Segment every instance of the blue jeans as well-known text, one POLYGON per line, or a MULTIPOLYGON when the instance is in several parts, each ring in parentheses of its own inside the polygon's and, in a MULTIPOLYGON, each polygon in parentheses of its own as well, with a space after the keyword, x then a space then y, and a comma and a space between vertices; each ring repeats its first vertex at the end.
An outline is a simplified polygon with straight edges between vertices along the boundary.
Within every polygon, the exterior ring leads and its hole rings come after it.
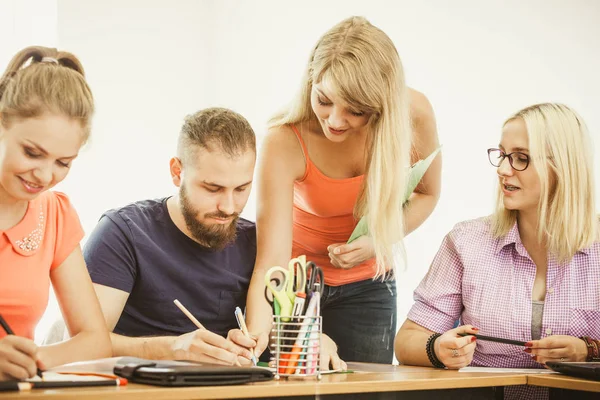
POLYGON ((321 311, 323 318, 323 333, 327 334, 338 346, 338 353, 343 361, 350 361, 384 363, 391 363, 393 359, 393 351, 397 317, 397 296, 395 279, 382 282, 369 279, 340 286, 325 286, 321 301, 321 311))

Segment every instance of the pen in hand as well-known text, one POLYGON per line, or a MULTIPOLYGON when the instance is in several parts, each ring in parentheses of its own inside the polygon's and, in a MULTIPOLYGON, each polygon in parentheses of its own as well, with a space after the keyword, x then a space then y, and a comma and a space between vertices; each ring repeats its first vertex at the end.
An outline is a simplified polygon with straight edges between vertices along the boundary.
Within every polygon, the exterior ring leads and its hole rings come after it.
POLYGON ((499 343, 510 344, 525 347, 526 342, 509 339, 499 338, 481 335, 477 334, 460 333, 457 335, 462 336, 473 336, 477 338, 477 340, 490 341, 499 343))
MULTIPOLYGON (((237 306, 234 313, 239 326, 243 333, 246 337, 250 338, 250 337, 245 321, 243 314, 240 308, 238 307, 237 306)), ((257 359, 254 353, 254 349, 252 349, 252 361, 254 366, 258 365, 257 364, 257 359)))
MULTIPOLYGON (((178 299, 174 299, 174 304, 192 321, 197 328, 202 330, 206 329, 191 313, 178 299)), ((236 358, 235 363, 238 366, 242 366, 236 358)))
POLYGON ((174 302, 175 305, 191 320, 198 329, 205 329, 205 328, 191 313, 178 299, 175 299, 174 302))
MULTIPOLYGON (((13 331, 3 317, 0 314, 0 324, 5 331, 7 335, 14 335, 14 333, 13 331)), ((43 378, 43 375, 41 370, 39 369, 41 368, 37 368, 37 376, 41 378, 43 378)))

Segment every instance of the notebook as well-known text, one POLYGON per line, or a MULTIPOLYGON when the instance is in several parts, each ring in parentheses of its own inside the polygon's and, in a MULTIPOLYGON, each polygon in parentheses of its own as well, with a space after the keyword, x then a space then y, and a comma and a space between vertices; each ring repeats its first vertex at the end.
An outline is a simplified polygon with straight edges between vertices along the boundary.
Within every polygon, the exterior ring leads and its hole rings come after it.
POLYGON ((162 386, 200 386, 233 385, 270 380, 273 379, 273 373, 266 368, 256 367, 240 367, 180 361, 164 361, 148 360, 130 357, 121 357, 114 367, 114 374, 127 379, 131 382, 162 386))
POLYGON ((600 362, 554 362, 550 361, 545 364, 553 370, 563 374, 578 377, 600 381, 600 362))

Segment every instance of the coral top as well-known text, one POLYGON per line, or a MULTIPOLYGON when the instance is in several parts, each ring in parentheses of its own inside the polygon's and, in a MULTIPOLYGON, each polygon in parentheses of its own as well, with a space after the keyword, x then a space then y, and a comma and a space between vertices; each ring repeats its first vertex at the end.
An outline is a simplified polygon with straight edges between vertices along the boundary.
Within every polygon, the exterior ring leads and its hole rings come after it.
POLYGON ((329 259, 327 247, 335 243, 344 243, 348 240, 358 221, 353 217, 353 211, 365 175, 343 179, 333 179, 323 174, 310 159, 306 146, 296 126, 291 126, 301 145, 306 164, 305 175, 299 180, 295 181, 294 186, 293 215, 293 242, 292 253, 293 257, 304 255, 323 269, 326 285, 336 286, 373 278, 376 270, 374 258, 347 270, 340 269, 332 266, 329 259))
MULTIPOLYGON (((35 327, 47 307, 50 283, 50 272, 62 264, 78 245, 83 236, 83 230, 77 215, 67 196, 62 193, 47 191, 30 202, 25 215, 19 223, 6 231, 0 231, 0 313, 16 335, 33 339, 35 327)), ((3 329, 0 329, 0 339, 6 335, 3 329)))

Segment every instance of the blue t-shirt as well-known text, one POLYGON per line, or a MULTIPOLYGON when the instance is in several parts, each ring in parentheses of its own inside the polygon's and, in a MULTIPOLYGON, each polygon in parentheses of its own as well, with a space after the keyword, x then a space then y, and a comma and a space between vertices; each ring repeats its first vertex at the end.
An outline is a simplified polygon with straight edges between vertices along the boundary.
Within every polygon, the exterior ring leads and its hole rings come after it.
POLYGON ((178 229, 168 214, 166 199, 141 201, 104 213, 84 248, 84 257, 93 283, 119 289, 130 294, 114 332, 126 336, 178 335, 198 329, 172 302, 177 298, 210 331, 225 336, 229 330, 237 327, 234 311, 236 306, 245 307, 247 293, 256 255, 256 231, 255 224, 242 218, 238 219, 236 240, 221 251, 211 250, 195 242, 178 229))

